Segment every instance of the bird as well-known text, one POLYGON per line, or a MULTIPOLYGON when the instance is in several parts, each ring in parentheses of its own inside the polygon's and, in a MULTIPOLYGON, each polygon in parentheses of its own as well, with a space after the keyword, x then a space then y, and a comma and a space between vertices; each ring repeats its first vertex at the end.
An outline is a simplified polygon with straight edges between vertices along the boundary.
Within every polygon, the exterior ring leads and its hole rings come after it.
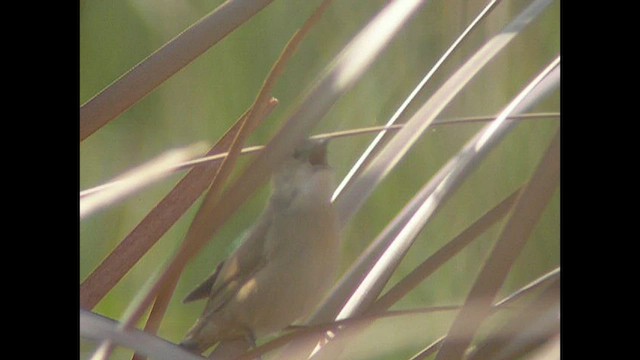
POLYGON ((334 173, 327 161, 327 141, 307 138, 287 156, 285 160, 274 171, 272 177, 272 193, 266 207, 246 236, 243 242, 228 258, 216 266, 214 273, 187 296, 184 303, 207 298, 203 312, 179 345, 193 353, 202 353, 217 344, 215 352, 228 344, 241 343, 245 350, 255 346, 256 339, 276 333, 308 317, 320 302, 335 279, 340 257, 340 233, 335 209, 331 201, 331 196, 334 189, 334 173))

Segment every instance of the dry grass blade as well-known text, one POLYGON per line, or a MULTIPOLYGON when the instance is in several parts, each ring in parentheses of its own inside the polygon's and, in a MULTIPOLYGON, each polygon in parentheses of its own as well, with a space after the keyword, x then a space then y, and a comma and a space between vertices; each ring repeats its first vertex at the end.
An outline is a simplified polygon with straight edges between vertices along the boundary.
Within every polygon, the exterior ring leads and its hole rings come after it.
POLYGON ((561 357, 560 352, 561 354, 560 343, 560 335, 558 335, 550 340, 540 348, 536 350, 536 352, 529 357, 528 360, 555 360, 561 357))
MULTIPOLYGON (((348 269, 312 319, 298 319, 280 335, 256 333, 259 343, 241 359, 298 358, 408 358, 443 334, 449 333, 414 357, 433 359, 438 351, 470 341, 484 346, 465 349, 464 357, 511 358, 530 349, 525 336, 555 326, 553 310, 538 316, 542 323, 523 322, 522 331, 507 338, 502 327, 488 327, 504 320, 518 321, 523 306, 560 277, 558 268, 500 301, 467 303, 467 294, 495 240, 485 244, 489 232, 504 236, 507 221, 523 193, 522 188, 503 199, 517 185, 534 183, 528 179, 556 126, 556 121, 526 121, 560 114, 521 114, 535 105, 540 111, 556 111, 558 97, 537 104, 559 84, 559 57, 540 86, 527 89, 540 94, 519 97, 497 115, 442 120, 442 114, 482 115, 494 113, 514 88, 558 47, 558 4, 548 0, 532 0, 514 7, 499 1, 439 3, 422 0, 395 0, 352 7, 328 0, 305 3, 303 12, 263 0, 223 0, 209 16, 232 4, 264 4, 265 11, 248 23, 254 14, 241 15, 247 23, 205 56, 174 60, 186 62, 165 74, 129 75, 148 66, 138 55, 156 56, 175 41, 178 47, 182 33, 168 43, 167 33, 175 34, 175 25, 203 17, 195 3, 156 8, 141 3, 133 7, 96 5, 83 13, 83 95, 81 110, 93 112, 99 122, 81 120, 81 143, 94 132, 101 132, 83 144, 83 188, 115 173, 108 169, 132 167, 130 154, 165 148, 169 142, 188 144, 209 132, 220 138, 219 124, 206 122, 212 117, 232 119, 255 101, 210 151, 206 156, 175 163, 164 169, 178 185, 158 203, 153 193, 140 192, 140 199, 97 214, 81 225, 83 252, 81 263, 81 358, 103 359, 183 358, 178 345, 203 302, 181 306, 176 301, 191 284, 196 284, 219 256, 237 246, 243 235, 227 247, 225 242, 245 230, 267 194, 262 187, 284 158, 318 126, 349 130, 396 111, 388 122, 408 122, 311 136, 326 139, 345 138, 365 132, 376 138, 333 195, 343 229, 357 213, 357 223, 347 229, 338 271, 348 269), (313 7, 324 8, 335 5, 301 49, 295 65, 285 66, 281 57, 273 66, 259 93, 254 92, 267 70, 259 59, 274 56, 303 20, 317 21, 322 10, 307 18, 313 7), (113 122, 103 130, 118 136, 122 146, 109 147, 99 128, 120 116, 154 120, 153 129, 113 122), (453 334, 451 325, 457 314, 488 311, 488 315, 466 333, 453 334), (415 103, 416 96, 444 62, 460 61, 431 88, 437 92, 429 100, 415 103), (248 135, 276 104, 272 94, 290 106, 281 117, 248 135), (116 89, 122 81, 149 82, 140 88, 116 89), (196 215, 187 233, 175 227, 183 228, 184 214, 196 215), (464 40, 465 56, 448 59, 464 40), (422 170, 437 174, 426 181, 415 178, 422 170), (265 146, 242 147, 249 136, 265 146), (423 244, 424 231, 441 235, 423 244), (372 66, 379 57, 381 64, 401 63, 406 66, 372 66), (138 63, 132 71, 124 72, 121 65, 138 63), (104 50, 124 47, 136 50, 123 52, 104 50), (116 22, 104 21, 105 8, 116 22), (428 3, 438 11, 419 11, 428 3), (121 77, 104 88, 113 74, 121 77), (443 30, 465 29, 462 35, 443 30), (212 77, 223 82, 211 88, 212 77), (389 217, 388 210, 403 208, 389 217), (384 206, 369 206, 380 199, 384 206), (252 156, 236 163, 244 153, 252 156)), ((555 196, 521 255, 532 255, 506 272, 511 280, 544 273, 557 264, 558 219, 555 196)), ((362 138, 332 141, 330 162, 338 174, 345 174, 362 138)), ((81 201, 116 190, 121 182, 115 181, 81 192, 81 201)), ((304 37, 304 28, 287 43, 287 49, 304 37)), ((553 340, 553 331, 544 333, 543 341, 553 340)), ((201 26, 202 19, 184 31, 201 26)))
MULTIPOLYGON (((157 297, 151 309, 151 311, 144 328, 145 333, 150 334, 156 334, 159 328, 165 313, 169 305, 173 293, 174 293, 177 282, 171 282, 163 287, 157 297)), ((147 358, 141 354, 136 352, 131 360, 142 360, 147 358)))
MULTIPOLYGON (((319 322, 326 318, 330 319, 334 317, 339 320, 356 316, 366 311, 369 315, 382 313, 399 300, 443 264, 473 241, 479 235, 496 222, 506 215, 516 199, 518 191, 511 195, 476 221, 462 233, 426 260, 375 303, 369 306, 375 299, 388 279, 389 273, 381 275, 374 272, 375 265, 371 264, 372 268, 364 268, 364 264, 370 264, 369 253, 363 254, 362 262, 357 262, 334 290, 330 299, 319 310, 311 320, 315 323, 319 322), (360 284, 354 292, 351 283, 356 280, 360 284), (374 279, 374 285, 367 284, 367 279, 374 279), (342 309, 336 317, 335 313, 338 309, 342 309)), ((416 212, 412 210, 408 211, 406 209, 414 209, 414 200, 410 203, 392 223, 406 223, 410 215, 416 212)), ((386 235, 386 230, 383 237, 375 240, 373 244, 389 244, 393 238, 386 235)), ((323 349, 331 354, 335 351, 333 342, 328 349, 323 349)), ((416 198, 424 200, 428 197, 421 191, 416 198)))
MULTIPOLYGON (((360 283, 336 318, 341 319, 351 317, 367 310, 382 290, 384 286, 414 240, 425 224, 424 220, 431 215, 430 211, 432 196, 428 196, 420 207, 404 222, 406 224, 385 250, 360 283)), ((428 273, 434 271, 473 240, 477 236, 506 213, 515 199, 515 195, 511 195, 498 209, 498 214, 490 213, 491 217, 485 218, 487 221, 474 224, 462 236, 455 239, 446 247, 422 264, 421 270, 428 273)), ((407 292, 410 288, 410 284, 414 286, 419 282, 417 278, 421 277, 421 273, 413 273, 414 277, 406 277, 407 283, 403 284, 407 292)))
MULTIPOLYGON (((434 184, 433 190, 398 233, 366 276, 359 284, 350 301, 341 311, 339 317, 347 317, 368 306, 378 294, 417 235, 441 205, 475 167, 480 160, 506 133, 511 126, 502 126, 505 118, 515 111, 522 111, 524 107, 528 107, 545 96, 551 88, 548 81, 543 84, 544 91, 528 97, 552 69, 556 69, 560 59, 556 59, 539 77, 518 96, 514 100, 496 120, 487 126, 454 158, 434 178, 428 185, 434 184)), ((405 131, 405 127, 400 132, 405 131)))
MULTIPOLYGON (((393 238, 392 234, 397 234, 401 226, 406 222, 409 215, 415 212, 418 203, 422 202, 430 192, 422 189, 398 215, 392 222, 361 256, 343 277, 336 287, 332 290, 332 295, 319 309, 312 319, 311 322, 325 322, 335 317, 338 311, 343 307, 353 290, 353 283, 359 283, 377 259, 376 255, 382 252, 393 238)), ((374 305, 374 309, 382 309, 395 299, 397 292, 401 294, 404 290, 414 286, 416 282, 421 281, 419 273, 426 277, 430 263, 441 257, 441 251, 445 254, 451 254, 458 244, 463 244, 467 239, 473 239, 464 234, 487 224, 486 219, 508 210, 511 202, 511 196, 495 208, 490 211, 462 234, 450 242, 451 245, 442 249, 427 260, 380 300, 379 304, 374 305)))
POLYGON ((428 258, 400 281, 383 296, 378 299, 367 311, 367 313, 378 313, 387 309, 398 301, 439 268, 468 245, 481 234, 501 219, 508 213, 521 190, 517 190, 486 213, 461 233, 428 258))
MULTIPOLYGON (((295 343, 293 352, 293 356, 283 358, 299 358, 301 353, 305 350, 303 344, 308 342, 315 343, 319 337, 329 331, 335 334, 339 331, 341 332, 346 329, 357 327, 361 328, 381 319, 411 315, 425 314, 436 312, 451 311, 460 309, 460 305, 451 305, 449 306, 437 306, 396 311, 381 311, 375 314, 371 312, 354 317, 330 322, 299 327, 295 330, 278 337, 262 345, 240 357, 240 359, 251 359, 267 353, 283 346, 289 343, 295 343), (295 352, 300 350, 300 354, 295 352)), ((508 308, 516 299, 520 299, 536 290, 553 282, 558 280, 559 275, 559 271, 555 270, 546 274, 517 290, 495 304, 492 308, 494 312, 508 308)), ((434 353, 444 338, 444 336, 421 352, 422 355, 434 353)), ((358 332, 351 331, 351 334, 357 334, 358 332)))
MULTIPOLYGON (((242 204, 251 193, 267 178, 274 166, 284 158, 289 150, 299 144, 339 98, 346 93, 365 72, 379 55, 391 39, 424 2, 413 0, 397 0, 390 3, 358 33, 336 57, 313 86, 305 95, 300 105, 270 142, 264 150, 228 192, 225 200, 232 204, 242 204)), ((229 212, 235 211, 235 205, 227 208, 229 212)))
MULTIPOLYGON (((374 126, 326 133, 310 136, 314 139, 333 139, 380 132, 385 131, 396 131, 403 127, 402 123, 388 126, 374 126)), ((168 167, 168 171, 177 172, 182 170, 186 170, 204 163, 211 162, 221 162, 228 155, 228 151, 205 156, 175 164, 175 165, 168 167)), ((477 123, 482 123, 494 120, 496 116, 470 116, 456 118, 438 119, 433 122, 432 127, 454 125, 477 123)), ((555 118, 559 118, 561 114, 553 112, 546 112, 544 113, 532 113, 510 116, 508 120, 537 120, 555 118)), ((116 180, 81 191, 80 196, 81 199, 118 185, 118 181, 116 180)), ((243 148, 240 152, 243 155, 253 154, 263 150, 265 146, 257 145, 243 148)))
MULTIPOLYGON (((240 153, 243 144, 251 131, 257 127, 258 121, 267 115, 265 111, 269 110, 269 103, 274 100, 265 96, 267 87, 264 87, 248 114, 241 123, 240 127, 233 139, 227 155, 217 170, 210 188, 190 227, 180 252, 176 258, 180 260, 180 254, 184 253, 184 262, 180 263, 176 260, 176 265, 181 270, 168 272, 169 276, 163 278, 164 282, 157 282, 158 286, 162 285, 155 300, 145 328, 146 333, 156 333, 164 316, 182 270, 191 256, 199 251, 197 245, 193 245, 192 250, 188 247, 195 243, 205 243, 208 239, 206 229, 208 219, 214 215, 210 212, 216 207, 224 183, 230 174, 240 153)), ((133 360, 143 360, 142 356, 136 354, 133 360)), ((153 292, 156 287, 152 287, 149 294, 153 292)), ((142 310, 143 304, 139 308, 142 310)))
POLYGON ((489 257, 472 288, 463 307, 454 321, 448 334, 436 359, 461 359, 471 341, 473 335, 490 311, 491 303, 507 275, 509 270, 533 229, 539 217, 556 189, 559 177, 559 133, 556 134, 538 168, 527 185, 523 190, 514 208, 511 216, 489 257))
POLYGON ((509 359, 522 357, 526 353, 538 347, 559 333, 559 314, 560 280, 556 278, 540 295, 529 304, 521 309, 508 321, 498 329, 492 331, 476 348, 468 358, 470 360, 509 359))
MULTIPOLYGON (((218 168, 219 163, 208 163, 193 169, 170 191, 116 247, 82 283, 80 289, 80 306, 86 309, 92 309, 120 280, 196 200, 211 183, 212 179, 218 168)), ((212 148, 207 154, 212 155, 226 152, 242 121, 248 113, 245 113, 235 124, 212 148)))
MULTIPOLYGON (((410 214, 411 220, 405 224, 397 224, 397 234, 390 232, 394 239, 384 250, 371 269, 367 270, 367 275, 362 281, 362 275, 352 272, 348 274, 349 278, 343 281, 344 286, 357 289, 351 297, 351 303, 344 306, 339 315, 340 319, 363 310, 377 295, 404 253, 418 232, 432 216, 440 205, 477 165, 482 158, 500 141, 514 125, 504 120, 513 113, 523 111, 546 96, 557 84, 559 77, 559 59, 556 59, 513 100, 498 117, 495 121, 489 124, 481 131, 453 158, 440 170, 421 192, 429 195, 410 214)), ((314 316, 314 321, 322 321, 322 317, 332 313, 324 307, 320 309, 323 314, 314 316)), ((333 292, 326 302, 336 305, 335 294, 333 292)), ((371 259, 376 258, 377 253, 371 252, 371 259)))
POLYGON ((154 159, 123 174, 110 183, 110 186, 101 188, 101 191, 93 191, 87 194, 80 193, 80 217, 81 219, 102 208, 113 204, 140 189, 164 178, 173 173, 173 169, 176 165, 200 155, 206 149, 206 145, 202 143, 198 143, 183 149, 175 149, 167 152, 154 159))
MULTIPOLYGON (((191 244, 204 244, 216 229, 207 225, 214 215, 215 209, 218 205, 219 195, 222 190, 222 185, 230 173, 234 163, 241 152, 241 146, 251 131, 243 131, 244 123, 237 133, 227 155, 223 160, 222 165, 218 170, 210 190, 205 199, 188 232, 183 249, 187 251, 191 244)), ((249 125, 247 129, 255 129, 256 120, 261 118, 264 112, 269 106, 270 97, 277 80, 283 73, 288 62, 292 58, 301 42, 329 6, 331 1, 325 0, 316 10, 299 31, 295 33, 291 40, 286 45, 281 55, 273 66, 245 120, 249 125)), ((198 252, 196 245, 192 253, 198 252)))
POLYGON ((549 0, 538 0, 528 7, 501 32, 492 38, 448 79, 388 143, 341 197, 335 201, 343 226, 355 214, 382 179, 391 171, 449 102, 482 68, 519 33, 553 1, 549 0))
POLYGON ((123 332, 114 321, 103 317, 91 312, 80 309, 80 335, 86 338, 102 341, 109 340, 117 344, 134 349, 138 352, 142 353, 155 359, 164 360, 184 359, 185 360, 201 360, 202 358, 186 351, 162 339, 135 329, 131 329, 123 332))
MULTIPOLYGON (((513 114, 524 111, 542 98, 557 85, 558 75, 557 71, 552 74, 556 75, 546 78, 550 71, 556 70, 560 59, 556 60, 504 110, 496 120, 484 128, 454 157, 440 170, 403 211, 403 216, 412 217, 422 208, 420 216, 415 217, 415 224, 408 229, 405 221, 395 221, 385 229, 382 235, 374 241, 338 285, 312 318, 312 322, 325 322, 335 315, 338 307, 342 306, 345 296, 350 296, 352 290, 362 286, 363 273, 369 273, 375 261, 380 264, 379 281, 375 286, 380 290, 380 284, 394 268, 395 259, 386 265, 380 262, 380 257, 391 245, 390 239, 399 240, 401 245, 396 245, 396 248, 406 248, 417 232, 433 215, 440 205, 477 165, 484 156, 502 139, 515 123, 504 121, 513 114), (534 96, 525 96, 535 91, 540 91, 534 96)), ((370 173, 370 178, 364 180, 364 186, 372 185, 381 179, 383 169, 373 169, 370 173)), ((363 293, 368 293, 369 302, 378 294, 363 288, 363 293)), ((349 196, 346 195, 338 199, 344 203, 349 196)), ((396 257, 392 253, 396 249, 390 249, 389 256, 396 257)), ((406 124, 398 135, 408 129, 406 124)), ((363 191, 355 196, 366 196, 363 191)), ((388 154, 384 157, 394 157, 394 154, 388 154)), ((394 138, 389 146, 398 139, 394 138)), ((406 144, 396 144, 401 147, 406 144)), ((406 137, 414 134, 405 134, 406 137)))
MULTIPOLYGON (((516 300, 521 298, 526 295, 539 288, 547 285, 558 280, 560 273, 558 268, 542 276, 521 288, 499 301, 493 306, 493 310, 501 309, 510 305, 516 300)), ((424 359, 436 353, 440 348, 446 337, 447 336, 442 336, 425 348, 411 358, 411 360, 415 360, 424 359)))
POLYGON ((287 359, 295 359, 306 358, 309 351, 308 346, 309 342, 315 344, 320 337, 328 332, 334 333, 338 331, 349 331, 351 335, 355 333, 354 329, 361 327, 381 319, 428 313, 457 310, 460 306, 442 306, 438 307, 433 307, 407 310, 403 311, 390 311, 373 315, 367 315, 320 324, 299 327, 292 331, 267 342, 239 357, 234 360, 246 360, 253 359, 284 346, 288 344, 292 345, 288 353, 280 358, 287 359))
MULTIPOLYGON (((510 30, 507 36, 504 32, 492 39, 450 78, 422 107, 403 127, 366 169, 358 176, 353 184, 336 199, 335 203, 340 215, 339 219, 344 226, 360 207, 375 187, 405 154, 410 146, 431 123, 448 102, 480 69, 484 65, 517 33, 510 30)), ((341 285, 342 290, 346 286, 353 288, 360 282, 362 273, 369 270, 372 262, 376 260, 388 243, 381 244, 375 241, 352 269, 358 269, 351 272, 341 285)), ((313 321, 328 321, 336 309, 335 305, 343 300, 335 300, 345 295, 341 292, 340 294, 333 293, 323 307, 314 316, 313 321)), ((393 225, 390 231, 385 230, 389 237, 396 236, 405 222, 393 225)), ((437 185, 449 171, 441 171, 432 183, 437 185)), ((418 202, 411 209, 412 213, 418 210, 418 202)), ((529 22, 519 21, 520 29, 529 22)), ((420 202, 434 189, 429 188, 420 202)))
MULTIPOLYGON (((139 318, 155 296, 154 304, 145 328, 146 333, 155 333, 161 322, 182 270, 192 254, 186 251, 188 243, 192 239, 194 226, 197 232, 201 231, 202 225, 208 215, 207 206, 216 201, 223 182, 229 174, 244 140, 248 134, 256 128, 259 120, 266 117, 268 113, 277 102, 265 100, 265 104, 254 105, 245 116, 241 117, 236 131, 230 136, 231 142, 228 149, 229 155, 225 157, 223 162, 216 168, 211 186, 205 197, 202 205, 194 220, 181 250, 168 268, 149 289, 145 296, 133 302, 134 305, 129 307, 130 311, 121 324, 122 329, 127 329, 139 318)), ((94 357, 95 360, 105 358, 112 352, 111 343, 104 343, 94 357)))
POLYGON ((273 1, 274 0, 228 0, 202 19, 187 29, 130 70, 105 89, 81 106, 80 111, 80 142, 104 125, 125 111, 170 77, 204 52, 273 1))
MULTIPOLYGON (((464 117, 448 119, 437 120, 433 122, 432 126, 441 126, 459 124, 465 124, 479 122, 485 122, 490 121, 496 118, 496 116, 472 116, 468 117, 464 117)), ((509 116, 508 120, 516 120, 514 119, 526 120, 541 119, 554 118, 559 119, 561 113, 553 112, 544 112, 542 113, 531 113, 516 115, 509 116)))
MULTIPOLYGON (((386 124, 386 126, 394 125, 410 103, 411 103, 433 75, 458 47, 471 31, 495 6, 499 1, 494 0, 490 2, 451 45, 423 78, 392 116, 386 124)), ((376 154, 379 145, 384 143, 388 138, 386 130, 376 136, 376 137, 350 170, 349 172, 338 186, 333 194, 332 201, 335 201, 340 195, 351 183, 355 176, 357 176, 368 163, 372 155, 376 154)))

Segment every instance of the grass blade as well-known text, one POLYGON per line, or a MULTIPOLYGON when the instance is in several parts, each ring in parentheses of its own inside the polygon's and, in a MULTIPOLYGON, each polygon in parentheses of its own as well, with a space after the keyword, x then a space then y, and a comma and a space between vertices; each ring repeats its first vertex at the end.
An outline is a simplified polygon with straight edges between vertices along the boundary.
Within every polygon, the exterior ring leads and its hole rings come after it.
POLYGON ((198 143, 183 149, 175 149, 167 152, 150 161, 127 172, 110 183, 111 185, 101 191, 94 192, 84 196, 81 192, 80 209, 80 217, 81 219, 102 208, 113 204, 131 194, 143 188, 172 174, 172 170, 175 165, 197 156, 201 154, 205 148, 204 143, 198 143))
MULTIPOLYGON (((261 345, 253 350, 245 354, 238 359, 251 359, 277 349, 289 343, 295 343, 294 352, 295 356, 281 358, 300 358, 300 353, 296 354, 295 351, 304 351, 303 346, 299 346, 309 341, 315 341, 320 336, 329 331, 335 334, 346 330, 365 327, 379 320, 389 318, 432 313, 438 312, 459 310, 462 306, 456 305, 449 306, 435 306, 424 308, 417 308, 405 310, 389 311, 382 311, 375 314, 371 313, 363 314, 347 319, 332 321, 331 322, 297 327, 292 331, 282 335, 261 345)), ((512 293, 494 305, 492 310, 495 314, 500 310, 506 310, 514 301, 532 293, 532 292, 559 280, 559 272, 557 269, 542 276, 512 293)), ((433 354, 445 337, 442 338, 423 350, 422 354, 433 354)), ((351 330, 350 334, 358 334, 351 330)))
MULTIPOLYGON (((417 95, 424 87, 434 74, 459 46, 460 44, 467 36, 478 24, 500 1, 494 0, 489 3, 469 25, 444 53, 436 63, 422 79, 410 94, 387 122, 386 126, 394 125, 399 118, 404 112, 408 105, 414 100, 417 95)), ((357 161, 336 189, 331 200, 335 201, 340 195, 351 183, 355 176, 361 172, 364 166, 366 166, 371 155, 375 154, 378 145, 384 143, 387 137, 387 131, 380 132, 357 161)))
MULTIPOLYGON (((212 179, 220 163, 207 163, 192 169, 143 219, 115 248, 82 283, 80 287, 80 307, 91 310, 122 278, 159 239, 185 212, 211 183, 212 179)), ((249 113, 245 113, 236 123, 211 149, 207 154, 212 155, 226 151, 240 125, 241 120, 249 113)))
MULTIPOLYGON (((240 153, 244 141, 251 132, 256 128, 258 121, 268 114, 272 101, 270 97, 273 87, 284 70, 286 64, 292 57, 301 42, 329 5, 331 1, 325 0, 316 10, 313 14, 285 47, 281 55, 269 73, 256 99, 247 116, 243 118, 238 131, 233 138, 228 155, 224 159, 214 176, 213 183, 190 227, 181 248, 157 280, 141 300, 134 305, 130 314, 124 320, 122 324, 123 328, 129 327, 142 316, 143 312, 155 298, 163 304, 169 300, 165 297, 170 297, 182 271, 188 262, 208 241, 229 216, 225 217, 221 213, 232 214, 228 209, 240 206, 240 202, 224 201, 221 197, 222 185, 230 174, 232 167, 240 153)), ((158 313, 152 315, 162 317, 166 307, 161 305, 158 313)), ((155 318, 153 324, 160 323, 155 318)))
POLYGON ((190 360, 201 360, 202 358, 186 351, 160 338, 135 329, 131 329, 123 332, 118 326, 115 321, 108 319, 91 312, 80 309, 80 335, 86 338, 102 341, 109 340, 114 343, 133 349, 137 352, 141 353, 159 360, 181 359, 190 360))
MULTIPOLYGON (((393 239, 410 215, 415 212, 415 208, 430 194, 423 188, 396 217, 381 234, 354 263, 333 289, 330 296, 319 308, 308 323, 316 323, 326 322, 336 317, 338 313, 350 297, 356 284, 360 284, 363 279, 383 251, 393 239)), ((387 308, 390 302, 394 302, 397 292, 403 293, 403 287, 407 291, 421 280, 420 274, 425 277, 429 275, 428 268, 438 266, 428 265, 430 261, 440 264, 442 257, 438 254, 442 252, 453 255, 458 246, 462 247, 473 238, 465 235, 470 231, 487 226, 492 221, 486 221, 487 217, 492 218, 509 210, 513 195, 491 210, 450 243, 451 244, 440 250, 421 265, 405 278, 404 284, 399 283, 374 305, 375 309, 368 309, 374 311, 387 308)))
MULTIPOLYGON (((356 317, 363 313, 369 315, 383 313, 392 305, 403 297, 423 280, 430 275, 453 256, 463 249, 488 228, 506 215, 517 197, 518 191, 516 191, 484 215, 446 245, 427 259, 376 302, 369 306, 375 299, 381 290, 381 286, 388 280, 389 274, 376 278, 378 282, 371 286, 367 286, 366 280, 374 274, 373 270, 361 270, 359 262, 351 269, 332 293, 331 297, 312 319, 316 322, 323 318, 335 318, 339 320, 356 317), (359 285, 356 291, 352 291, 351 281, 356 281, 359 285), (362 275, 358 278, 354 276, 359 270, 362 275), (341 310, 339 314, 335 315, 337 310, 341 310), (358 290, 362 291, 359 295, 358 290)), ((331 342, 328 347, 324 347, 322 351, 332 355, 335 350, 335 343, 331 342)), ((389 243, 393 238, 385 241, 376 240, 373 244, 382 243, 389 243)), ((406 217, 414 212, 408 212, 404 209, 401 214, 406 217)), ((402 220, 394 219, 394 223, 405 222, 409 219, 402 220)), ((363 256, 363 258, 369 260, 370 258, 363 256)), ((340 336, 344 336, 341 329, 340 336)), ((412 205, 413 200, 407 208, 412 205)))
MULTIPOLYGON (((222 185, 228 175, 241 147, 243 139, 256 128, 259 120, 266 116, 269 109, 268 102, 258 109, 262 112, 251 109, 246 116, 241 117, 238 129, 231 137, 231 143, 229 147, 229 154, 215 170, 211 187, 205 196, 203 203, 187 233, 187 237, 175 260, 169 266, 165 272, 150 287, 145 296, 133 301, 128 314, 120 325, 122 329, 126 329, 139 319, 143 312, 152 301, 155 302, 144 330, 148 333, 155 333, 161 322, 182 270, 195 250, 190 253, 188 248, 189 240, 193 241, 193 228, 201 232, 203 217, 207 215, 207 205, 216 200, 222 185)), ((109 341, 101 345, 99 350, 94 357, 95 360, 106 358, 112 352, 112 345, 109 341)), ((134 358, 140 356, 134 354, 134 358)))
MULTIPOLYGON (((384 131, 397 131, 402 127, 402 123, 388 126, 375 126, 318 134, 310 137, 314 139, 333 139, 373 133, 378 133, 384 131)), ((195 166, 208 162, 221 162, 228 155, 227 151, 213 155, 207 155, 195 159, 182 162, 169 167, 168 170, 174 172, 190 169, 195 166)), ((461 117, 441 119, 437 119, 433 122, 432 127, 489 122, 495 119, 497 116, 469 116, 467 117, 461 117)), ((555 112, 544 112, 542 113, 532 113, 510 116, 508 120, 537 120, 554 118, 559 120, 560 114, 555 112)), ((80 193, 80 199, 105 190, 118 185, 118 181, 114 180, 82 191, 80 193)), ((259 145, 242 148, 240 153, 243 155, 253 154, 263 150, 265 146, 259 145)))
POLYGON ((560 276, 560 268, 558 267, 528 284, 517 291, 506 297, 496 304, 496 306, 507 306, 511 303, 514 302, 533 289, 551 281, 556 281, 560 276))
POLYGON ((342 314, 342 317, 354 312, 359 308, 366 307, 380 291, 406 250, 411 244, 419 232, 439 207, 450 195, 476 166, 482 157, 486 155, 506 133, 511 126, 500 126, 508 115, 515 111, 522 111, 524 106, 532 106, 532 98, 538 101, 542 98, 543 94, 527 97, 533 91, 552 69, 556 69, 560 59, 557 59, 511 103, 495 121, 489 124, 455 157, 438 173, 428 185, 434 184, 433 190, 416 211, 412 217, 400 231, 371 270, 368 285, 360 283, 361 294, 367 293, 368 301, 358 300, 352 309, 342 314))
MULTIPOLYGON (((560 273, 558 268, 544 275, 521 288, 496 303, 493 307, 493 310, 507 307, 516 300, 543 286, 546 286, 554 282, 558 281, 560 273)), ((440 348, 446 337, 447 336, 442 336, 425 348, 411 358, 411 360, 419 360, 424 359, 436 353, 440 348)))
POLYGON ((486 263, 482 269, 468 296, 464 306, 456 318, 436 358, 438 360, 462 358, 476 330, 489 313, 490 305, 507 275, 509 270, 534 227, 539 217, 556 189, 559 176, 559 133, 556 134, 538 168, 523 191, 514 208, 511 216, 486 263))
MULTIPOLYGON (((405 208, 402 212, 413 216, 423 204, 424 215, 415 220, 425 224, 433 215, 439 206, 488 153, 506 134, 513 126, 515 122, 505 122, 505 119, 515 113, 522 112, 544 97, 551 89, 558 79, 558 73, 554 72, 554 76, 546 77, 553 69, 557 70, 559 59, 557 59, 537 78, 491 123, 487 125, 454 157, 444 166, 437 173, 412 201, 410 206, 405 208), (545 92, 529 97, 525 96, 540 88, 544 88, 545 92)), ((369 272, 373 263, 379 261, 380 255, 390 246, 388 241, 381 240, 375 240, 342 280, 340 284, 312 318, 312 322, 326 322, 335 314, 336 306, 343 303, 343 298, 350 289, 358 288, 363 278, 363 273, 369 272)), ((399 236, 407 224, 402 221, 396 221, 386 228, 379 239, 388 239, 395 238, 409 243, 416 233, 417 228, 406 230, 404 235, 411 235, 400 239, 399 236)))
POLYGON ((228 198, 233 203, 241 203, 259 185, 266 179, 275 165, 281 161, 289 150, 299 144, 339 98, 347 92, 365 72, 399 30, 424 2, 415 0, 397 0, 391 2, 354 37, 336 57, 309 91, 305 95, 301 103, 255 161, 250 166, 245 173, 228 192, 228 198))
MULTIPOLYGON (((428 195, 415 211, 411 213, 411 221, 407 223, 409 226, 398 224, 399 231, 392 242, 386 247, 371 269, 367 271, 367 276, 362 280, 362 275, 353 272, 349 273, 351 277, 344 281, 357 291, 352 297, 352 303, 342 308, 338 316, 342 318, 364 310, 368 304, 374 300, 396 266, 398 262, 419 231, 433 215, 440 205, 477 165, 482 158, 506 135, 507 131, 513 127, 513 123, 505 123, 505 119, 513 113, 524 111, 535 103, 545 97, 558 82, 559 78, 559 59, 556 59, 513 100, 493 122, 487 125, 453 158, 440 170, 421 192, 428 195)), ((326 316, 332 313, 323 306, 321 315, 326 316)), ((326 300, 335 305, 334 293, 326 300)), ((321 318, 316 314, 312 320, 317 321, 321 318)))
POLYGON ((501 50, 537 16, 550 4, 553 0, 538 0, 531 5, 498 34, 491 39, 479 50, 438 89, 433 95, 396 134, 354 182, 352 186, 336 200, 336 206, 343 226, 356 213, 383 178, 393 169, 407 152, 454 96, 501 50))
POLYGON ((163 82, 188 64, 272 2, 274 0, 228 0, 202 19, 191 26, 152 54, 80 107, 80 142, 132 106, 163 82))
POLYGON ((507 215, 521 190, 517 190, 510 195, 476 221, 461 233, 433 254, 400 281, 383 296, 378 299, 367 311, 367 313, 377 313, 386 310, 398 301, 455 255, 463 249, 490 227, 507 215))
POLYGON ((538 347, 555 335, 559 334, 559 318, 560 280, 556 278, 551 285, 532 302, 518 311, 513 317, 498 329, 493 331, 478 345, 476 349, 467 359, 471 360, 509 359, 522 357, 526 353, 538 347))
POLYGON ((551 339, 527 359, 531 360, 555 360, 561 358, 560 339, 559 333, 557 336, 551 339))

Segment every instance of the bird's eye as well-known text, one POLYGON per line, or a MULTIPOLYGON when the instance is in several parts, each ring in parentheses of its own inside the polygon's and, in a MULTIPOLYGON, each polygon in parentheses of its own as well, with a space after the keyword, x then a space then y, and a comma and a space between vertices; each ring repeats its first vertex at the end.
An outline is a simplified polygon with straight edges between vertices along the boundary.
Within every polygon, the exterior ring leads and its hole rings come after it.
POLYGON ((308 152, 307 151, 297 150, 295 151, 294 152, 293 157, 298 160, 304 161, 307 157, 308 152))

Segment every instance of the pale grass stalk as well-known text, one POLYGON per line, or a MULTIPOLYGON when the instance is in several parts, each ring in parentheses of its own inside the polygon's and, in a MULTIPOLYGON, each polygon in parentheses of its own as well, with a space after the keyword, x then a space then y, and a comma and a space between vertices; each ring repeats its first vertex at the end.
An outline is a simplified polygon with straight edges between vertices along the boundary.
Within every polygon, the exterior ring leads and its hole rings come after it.
POLYGON ((111 205, 144 188, 167 177, 173 173, 173 169, 178 165, 188 160, 201 155, 206 149, 207 145, 203 143, 198 143, 185 148, 171 150, 146 163, 135 168, 123 174, 99 189, 99 191, 94 190, 80 193, 80 219, 85 218, 94 212, 111 205))

